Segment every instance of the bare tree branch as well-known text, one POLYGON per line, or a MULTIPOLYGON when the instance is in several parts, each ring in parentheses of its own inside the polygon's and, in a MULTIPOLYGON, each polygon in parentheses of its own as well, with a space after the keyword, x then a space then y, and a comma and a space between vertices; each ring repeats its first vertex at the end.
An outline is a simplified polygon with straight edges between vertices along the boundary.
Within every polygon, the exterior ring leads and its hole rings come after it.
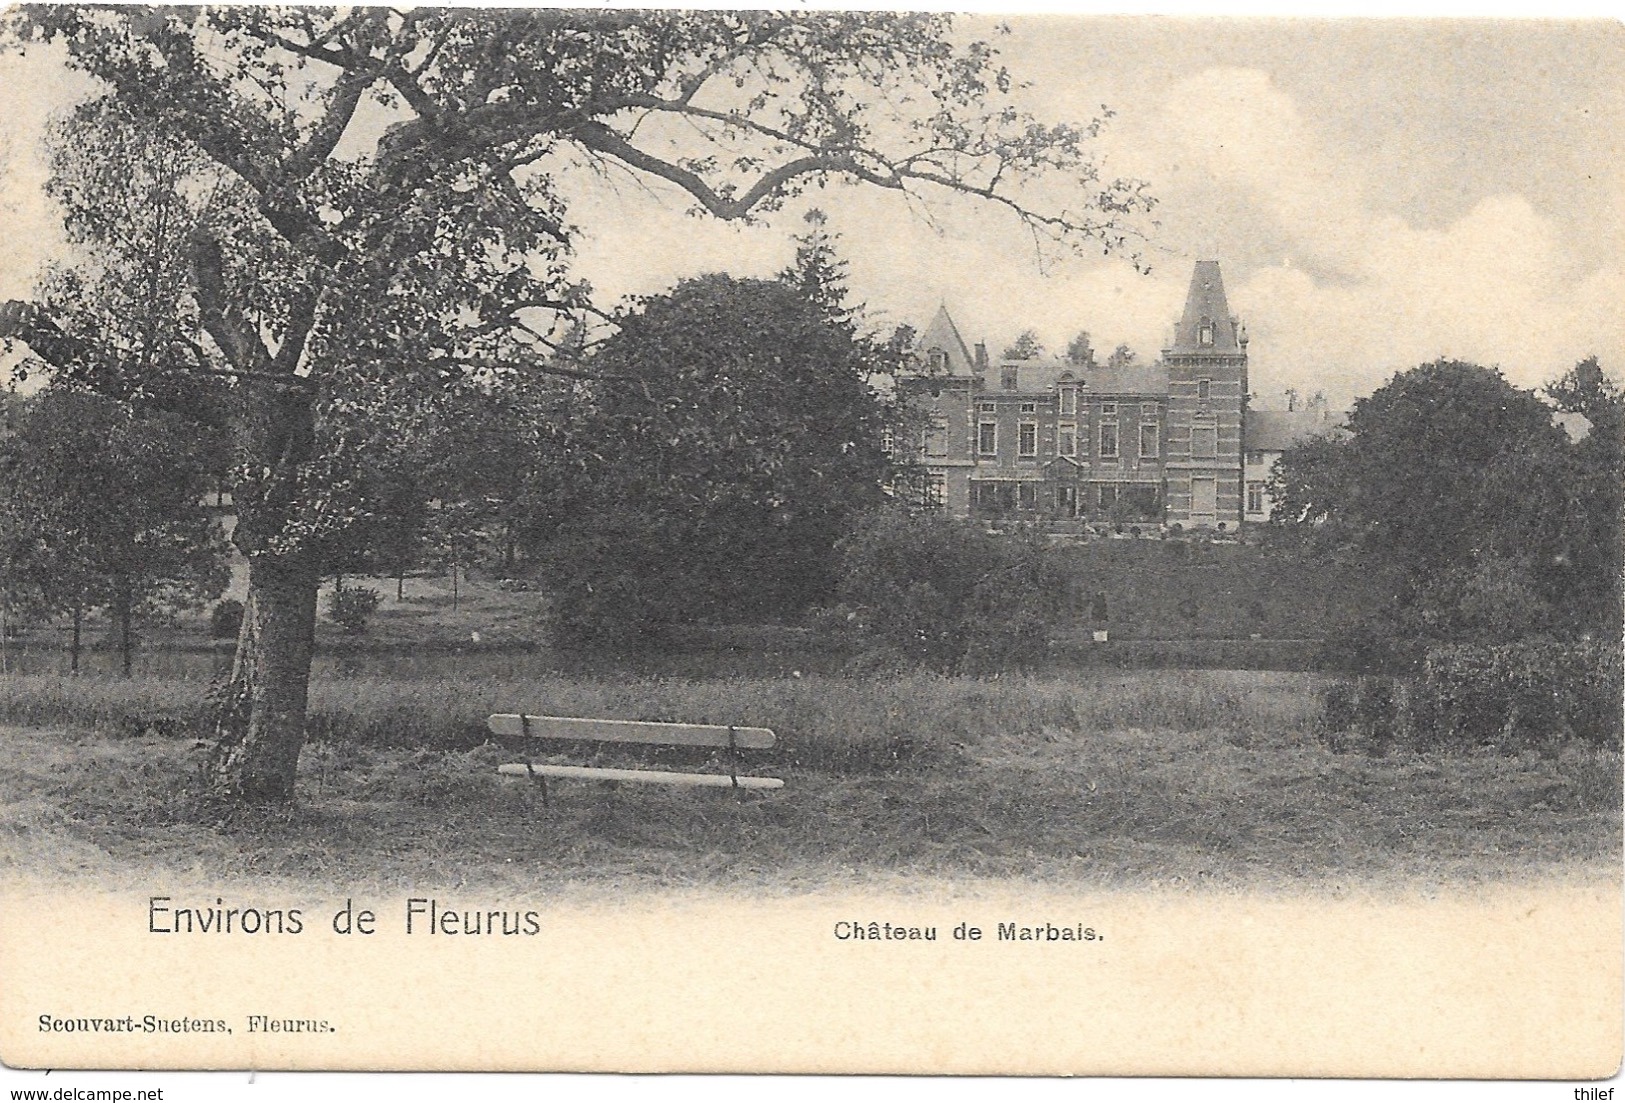
POLYGON ((238 370, 268 373, 275 361, 257 330, 231 299, 225 285, 224 264, 219 243, 203 230, 193 235, 189 257, 202 324, 219 349, 238 370))
MULTIPOLYGON (((646 386, 647 381, 635 376, 595 372, 566 367, 555 362, 530 360, 523 363, 522 368, 527 372, 589 382, 622 382, 646 386)), ((435 358, 425 361, 424 367, 435 370, 446 368, 492 372, 510 372, 521 366, 512 362, 490 358, 463 356, 448 356, 435 358)))
POLYGON ((372 72, 360 69, 346 69, 333 89, 333 97, 321 121, 304 144, 284 166, 284 174, 294 180, 304 180, 324 164, 331 155, 346 131, 363 97, 376 78, 372 72))
POLYGON ((67 372, 83 372, 116 364, 117 358, 81 339, 64 331, 35 303, 11 300, 0 305, 0 339, 21 341, 43 360, 60 370, 67 372))
POLYGON ((738 199, 721 194, 696 173, 637 148, 602 123, 591 122, 575 130, 572 136, 587 148, 613 157, 631 166, 677 184, 716 217, 729 220, 745 217, 764 200, 795 179, 821 172, 845 172, 886 188, 901 188, 901 180, 881 177, 865 170, 845 151, 804 156, 785 163, 765 173, 738 199))

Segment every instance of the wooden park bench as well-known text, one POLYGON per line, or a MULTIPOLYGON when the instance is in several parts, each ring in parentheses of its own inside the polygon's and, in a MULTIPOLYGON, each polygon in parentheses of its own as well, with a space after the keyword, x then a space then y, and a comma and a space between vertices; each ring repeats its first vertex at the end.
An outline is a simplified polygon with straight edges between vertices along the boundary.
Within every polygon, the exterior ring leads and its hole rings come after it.
POLYGON ((526 761, 497 767, 501 775, 526 777, 541 785, 544 806, 550 805, 548 778, 556 778, 730 788, 736 790, 765 790, 783 788, 782 779, 742 775, 740 750, 772 748, 777 738, 768 728, 559 717, 518 714, 496 714, 489 716, 488 727, 494 735, 525 738, 526 761), (579 766, 530 762, 531 739, 551 739, 609 743, 657 744, 725 748, 728 773, 696 773, 659 770, 579 766))

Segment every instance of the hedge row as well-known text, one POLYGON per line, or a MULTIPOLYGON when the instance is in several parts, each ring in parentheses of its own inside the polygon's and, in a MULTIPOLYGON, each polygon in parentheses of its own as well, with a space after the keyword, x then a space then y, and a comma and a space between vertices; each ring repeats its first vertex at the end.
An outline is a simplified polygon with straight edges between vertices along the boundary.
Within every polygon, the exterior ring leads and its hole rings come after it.
POLYGON ((1487 746, 1514 751, 1575 740, 1610 749, 1621 746, 1625 687, 1621 649, 1617 643, 1534 639, 1497 645, 1459 644, 1429 648, 1417 677, 1366 676, 1329 683, 1322 696, 1324 727, 1335 747, 1357 740, 1379 750, 1391 745, 1470 748, 1487 746))

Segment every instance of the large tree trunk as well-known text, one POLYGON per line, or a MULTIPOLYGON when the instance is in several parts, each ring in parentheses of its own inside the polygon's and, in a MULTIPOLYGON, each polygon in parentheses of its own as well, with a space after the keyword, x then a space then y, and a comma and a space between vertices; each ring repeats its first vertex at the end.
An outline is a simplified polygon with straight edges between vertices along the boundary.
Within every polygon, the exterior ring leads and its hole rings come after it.
POLYGON ((315 562, 307 555, 276 556, 263 554, 250 558, 248 593, 237 651, 219 715, 212 768, 213 786, 219 796, 253 802, 281 802, 293 799, 297 762, 304 740, 319 574, 315 562))
MULTIPOLYGON (((236 432, 238 457, 252 475, 232 487, 239 516, 233 539, 248 560, 248 590, 233 668, 220 702, 211 767, 213 791, 220 797, 245 802, 285 802, 293 799, 298 758, 304 741, 309 676, 313 650, 320 563, 313 548, 293 536, 302 526, 300 469, 312 454, 314 431, 312 392, 303 380, 271 381, 261 377, 244 386, 244 411, 236 432)), ((258 344, 239 359, 251 366, 267 362, 258 344)))

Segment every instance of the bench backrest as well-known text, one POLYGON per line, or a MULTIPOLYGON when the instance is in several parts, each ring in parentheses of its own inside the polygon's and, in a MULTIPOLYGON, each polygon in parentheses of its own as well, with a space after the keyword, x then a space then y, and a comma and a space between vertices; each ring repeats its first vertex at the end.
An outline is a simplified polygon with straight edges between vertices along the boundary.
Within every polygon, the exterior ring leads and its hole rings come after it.
POLYGON ((488 721, 489 730, 496 735, 611 742, 643 743, 760 749, 773 747, 776 738, 774 732, 768 728, 578 718, 513 714, 492 714, 488 721))

